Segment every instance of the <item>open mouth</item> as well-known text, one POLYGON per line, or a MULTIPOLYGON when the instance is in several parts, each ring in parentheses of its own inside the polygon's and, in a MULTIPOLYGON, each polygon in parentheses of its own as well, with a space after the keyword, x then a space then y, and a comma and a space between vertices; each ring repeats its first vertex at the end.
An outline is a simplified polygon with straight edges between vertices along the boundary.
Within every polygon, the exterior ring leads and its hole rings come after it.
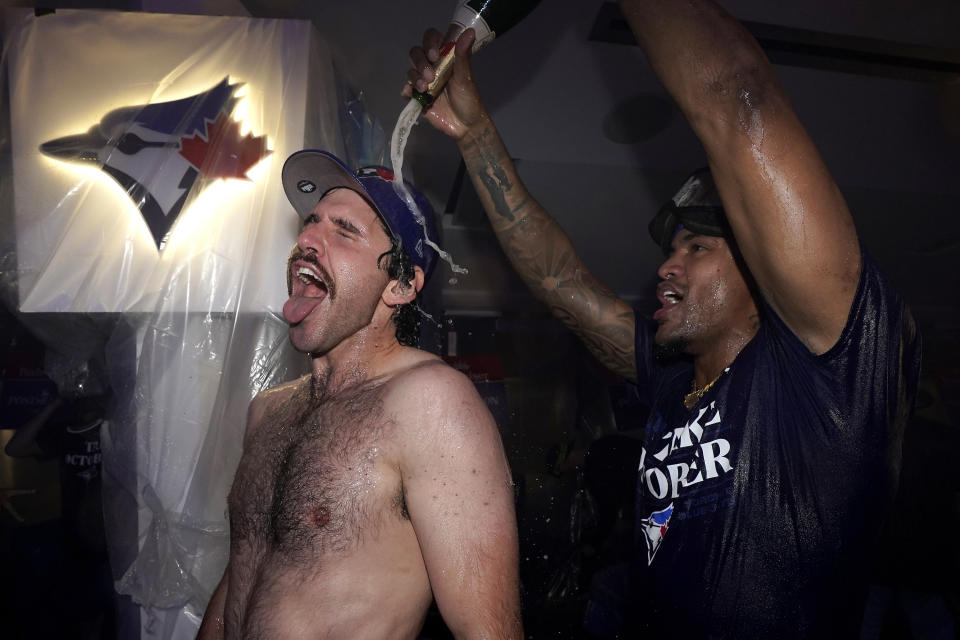
POLYGON ((291 261, 288 281, 290 294, 289 298, 283 308, 283 315, 289 324, 296 325, 301 322, 328 297, 333 298, 334 294, 332 280, 322 266, 315 264, 301 257, 291 261))
POLYGON ((327 295, 329 288, 321 274, 309 266, 302 264, 295 266, 294 275, 295 279, 304 286, 302 287, 295 287, 294 294, 309 297, 322 297, 327 295), (297 292, 296 289, 301 289, 297 292))
POLYGON ((654 313, 653 320, 659 320, 665 317, 667 313, 677 305, 684 299, 684 295, 678 291, 676 287, 669 283, 661 283, 657 288, 657 296, 662 306, 654 313))
POLYGON ((662 294, 663 302, 668 305, 675 304, 679 302, 683 299, 682 295, 674 291, 667 291, 662 294))

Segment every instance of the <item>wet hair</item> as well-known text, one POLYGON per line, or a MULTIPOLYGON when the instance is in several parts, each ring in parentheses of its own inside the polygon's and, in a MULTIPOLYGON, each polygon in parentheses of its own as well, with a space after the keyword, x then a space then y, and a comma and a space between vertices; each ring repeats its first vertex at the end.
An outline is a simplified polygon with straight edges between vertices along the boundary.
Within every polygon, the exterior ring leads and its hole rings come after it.
MULTIPOLYGON (((378 257, 377 266, 381 269, 383 261, 387 258, 386 270, 390 279, 399 281, 401 287, 412 287, 411 282, 415 275, 414 266, 409 255, 402 247, 399 240, 387 231, 391 241, 391 249, 378 257)), ((421 320, 420 312, 415 297, 413 301, 396 307, 392 316, 396 330, 396 338, 401 345, 417 347, 419 343, 419 335, 421 320)))

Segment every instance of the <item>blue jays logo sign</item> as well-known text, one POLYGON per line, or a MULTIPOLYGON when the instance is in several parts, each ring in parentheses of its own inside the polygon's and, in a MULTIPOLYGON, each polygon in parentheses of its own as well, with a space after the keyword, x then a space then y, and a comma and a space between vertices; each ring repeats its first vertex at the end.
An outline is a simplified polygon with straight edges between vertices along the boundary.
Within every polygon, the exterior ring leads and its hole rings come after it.
POLYGON ((120 184, 140 211, 159 250, 163 248, 170 230, 187 203, 212 181, 218 179, 248 179, 246 172, 269 154, 265 136, 240 135, 240 124, 230 118, 239 99, 234 95, 240 85, 230 84, 225 77, 219 84, 204 92, 182 99, 161 103, 121 107, 107 113, 85 133, 67 136, 45 142, 39 146, 43 153, 59 160, 94 164, 120 184))

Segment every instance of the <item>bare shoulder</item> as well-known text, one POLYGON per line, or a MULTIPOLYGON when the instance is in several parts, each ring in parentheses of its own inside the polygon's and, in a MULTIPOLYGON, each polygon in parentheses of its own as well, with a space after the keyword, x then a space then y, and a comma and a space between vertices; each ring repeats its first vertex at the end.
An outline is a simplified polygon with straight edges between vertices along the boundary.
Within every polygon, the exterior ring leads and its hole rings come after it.
POLYGON ((428 353, 422 352, 424 357, 413 359, 409 364, 392 375, 388 383, 387 395, 391 403, 424 405, 428 404, 433 405, 460 402, 469 398, 479 397, 473 384, 464 374, 455 369, 440 358, 428 353))
POLYGON ((496 426, 483 400, 468 377, 435 356, 426 353, 426 357, 417 359, 391 376, 384 394, 385 407, 399 423, 404 424, 420 436, 446 429, 445 437, 466 435, 467 430, 475 433, 477 429, 496 431, 496 426))

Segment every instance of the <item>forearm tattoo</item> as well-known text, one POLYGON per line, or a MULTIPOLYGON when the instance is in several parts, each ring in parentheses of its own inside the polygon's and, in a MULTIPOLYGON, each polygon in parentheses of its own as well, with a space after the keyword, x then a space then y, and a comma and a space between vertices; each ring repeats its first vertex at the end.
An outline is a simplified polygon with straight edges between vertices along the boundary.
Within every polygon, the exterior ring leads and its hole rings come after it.
POLYGON ((498 239, 514 268, 536 297, 548 305, 554 315, 579 336, 594 355, 608 368, 628 378, 635 377, 633 312, 615 293, 600 282, 584 267, 564 231, 523 188, 519 188, 512 164, 506 150, 495 131, 486 130, 462 147, 465 161, 498 239))
MULTIPOLYGON (((502 144, 490 130, 486 130, 464 146, 464 158, 471 175, 478 177, 484 188, 483 192, 478 191, 481 198, 488 197, 491 201, 496 217, 502 218, 509 222, 515 222, 516 218, 507 201, 507 195, 514 187, 503 164, 510 160, 502 144)), ((499 236, 501 226, 492 214, 490 219, 499 236)), ((519 208, 526 204, 525 200, 517 207, 519 208)))

